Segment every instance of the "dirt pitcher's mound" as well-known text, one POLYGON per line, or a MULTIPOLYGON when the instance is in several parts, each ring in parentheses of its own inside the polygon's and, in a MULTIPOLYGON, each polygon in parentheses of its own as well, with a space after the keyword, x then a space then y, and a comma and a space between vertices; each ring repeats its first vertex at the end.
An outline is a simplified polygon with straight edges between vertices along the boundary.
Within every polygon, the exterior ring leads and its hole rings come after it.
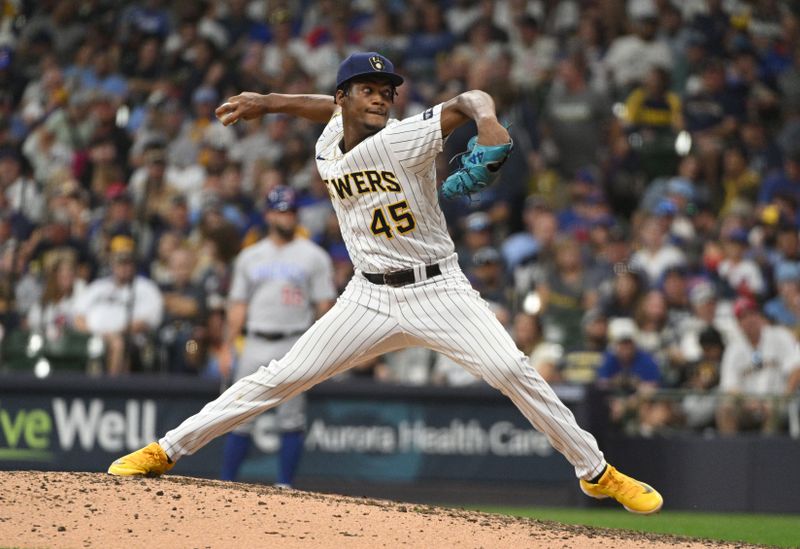
POLYGON ((0 473, 0 547, 51 548, 236 548, 270 547, 291 548, 378 548, 382 547, 455 548, 573 548, 608 547, 620 548, 661 547, 725 547, 715 543, 572 526, 458 510, 284 490, 264 486, 168 476, 157 479, 119 478, 97 473, 49 473, 25 471, 0 473))

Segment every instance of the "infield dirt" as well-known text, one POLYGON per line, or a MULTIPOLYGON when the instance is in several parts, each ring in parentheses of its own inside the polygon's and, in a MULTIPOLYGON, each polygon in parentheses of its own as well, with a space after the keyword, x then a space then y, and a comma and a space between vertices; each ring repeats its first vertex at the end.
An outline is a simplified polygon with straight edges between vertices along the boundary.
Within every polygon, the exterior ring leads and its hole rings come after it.
POLYGON ((224 482, 174 476, 151 479, 113 477, 99 473, 77 473, 18 471, 0 473, 0 547, 47 548, 238 548, 414 548, 560 548, 564 549, 609 548, 629 549, 647 547, 715 548, 751 546, 568 525, 452 509, 277 489, 261 485, 224 482))

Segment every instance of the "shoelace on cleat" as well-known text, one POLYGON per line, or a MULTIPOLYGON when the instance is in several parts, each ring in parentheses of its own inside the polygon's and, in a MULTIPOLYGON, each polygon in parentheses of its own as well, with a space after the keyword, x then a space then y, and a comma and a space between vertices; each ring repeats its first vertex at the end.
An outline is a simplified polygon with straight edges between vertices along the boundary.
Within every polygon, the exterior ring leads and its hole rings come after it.
POLYGON ((623 477, 611 471, 609 482, 609 484, 613 485, 615 493, 618 493, 622 495, 632 497, 636 496, 639 490, 643 489, 638 483, 632 480, 628 481, 623 477))

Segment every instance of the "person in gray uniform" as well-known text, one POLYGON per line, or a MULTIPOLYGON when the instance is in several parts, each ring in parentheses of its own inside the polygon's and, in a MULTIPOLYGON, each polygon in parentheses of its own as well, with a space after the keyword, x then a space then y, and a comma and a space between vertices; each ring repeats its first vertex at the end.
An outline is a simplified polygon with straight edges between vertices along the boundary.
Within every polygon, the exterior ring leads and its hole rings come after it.
MULTIPOLYGON (((224 376, 231 376, 237 381, 256 372, 262 365, 283 357, 312 323, 332 307, 336 294, 333 282, 332 261, 323 249, 309 240, 294 236, 298 225, 295 193, 290 187, 277 187, 268 194, 266 208, 267 236, 259 242, 243 250, 235 261, 227 311, 226 338, 220 368, 224 376), (246 331, 244 346, 236 368, 231 367, 235 341, 245 327, 246 331)), ((306 417, 306 396, 301 394, 276 407, 277 429, 282 432, 276 485, 291 487, 302 454, 306 417)), ((253 420, 240 425, 226 436, 221 475, 222 480, 235 480, 252 443, 253 420)))

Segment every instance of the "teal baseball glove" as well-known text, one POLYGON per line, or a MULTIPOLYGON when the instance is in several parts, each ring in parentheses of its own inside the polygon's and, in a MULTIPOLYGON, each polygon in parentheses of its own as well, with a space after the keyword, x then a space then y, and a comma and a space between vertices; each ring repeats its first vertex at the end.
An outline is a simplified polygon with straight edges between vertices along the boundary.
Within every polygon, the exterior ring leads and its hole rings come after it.
POLYGON ((467 195, 477 192, 492 184, 497 179, 500 169, 510 154, 513 148, 513 140, 508 143, 493 146, 481 145, 477 143, 477 136, 473 136, 468 143, 466 151, 460 155, 461 167, 449 176, 443 183, 441 189, 442 195, 446 198, 451 199, 458 196, 467 195))

